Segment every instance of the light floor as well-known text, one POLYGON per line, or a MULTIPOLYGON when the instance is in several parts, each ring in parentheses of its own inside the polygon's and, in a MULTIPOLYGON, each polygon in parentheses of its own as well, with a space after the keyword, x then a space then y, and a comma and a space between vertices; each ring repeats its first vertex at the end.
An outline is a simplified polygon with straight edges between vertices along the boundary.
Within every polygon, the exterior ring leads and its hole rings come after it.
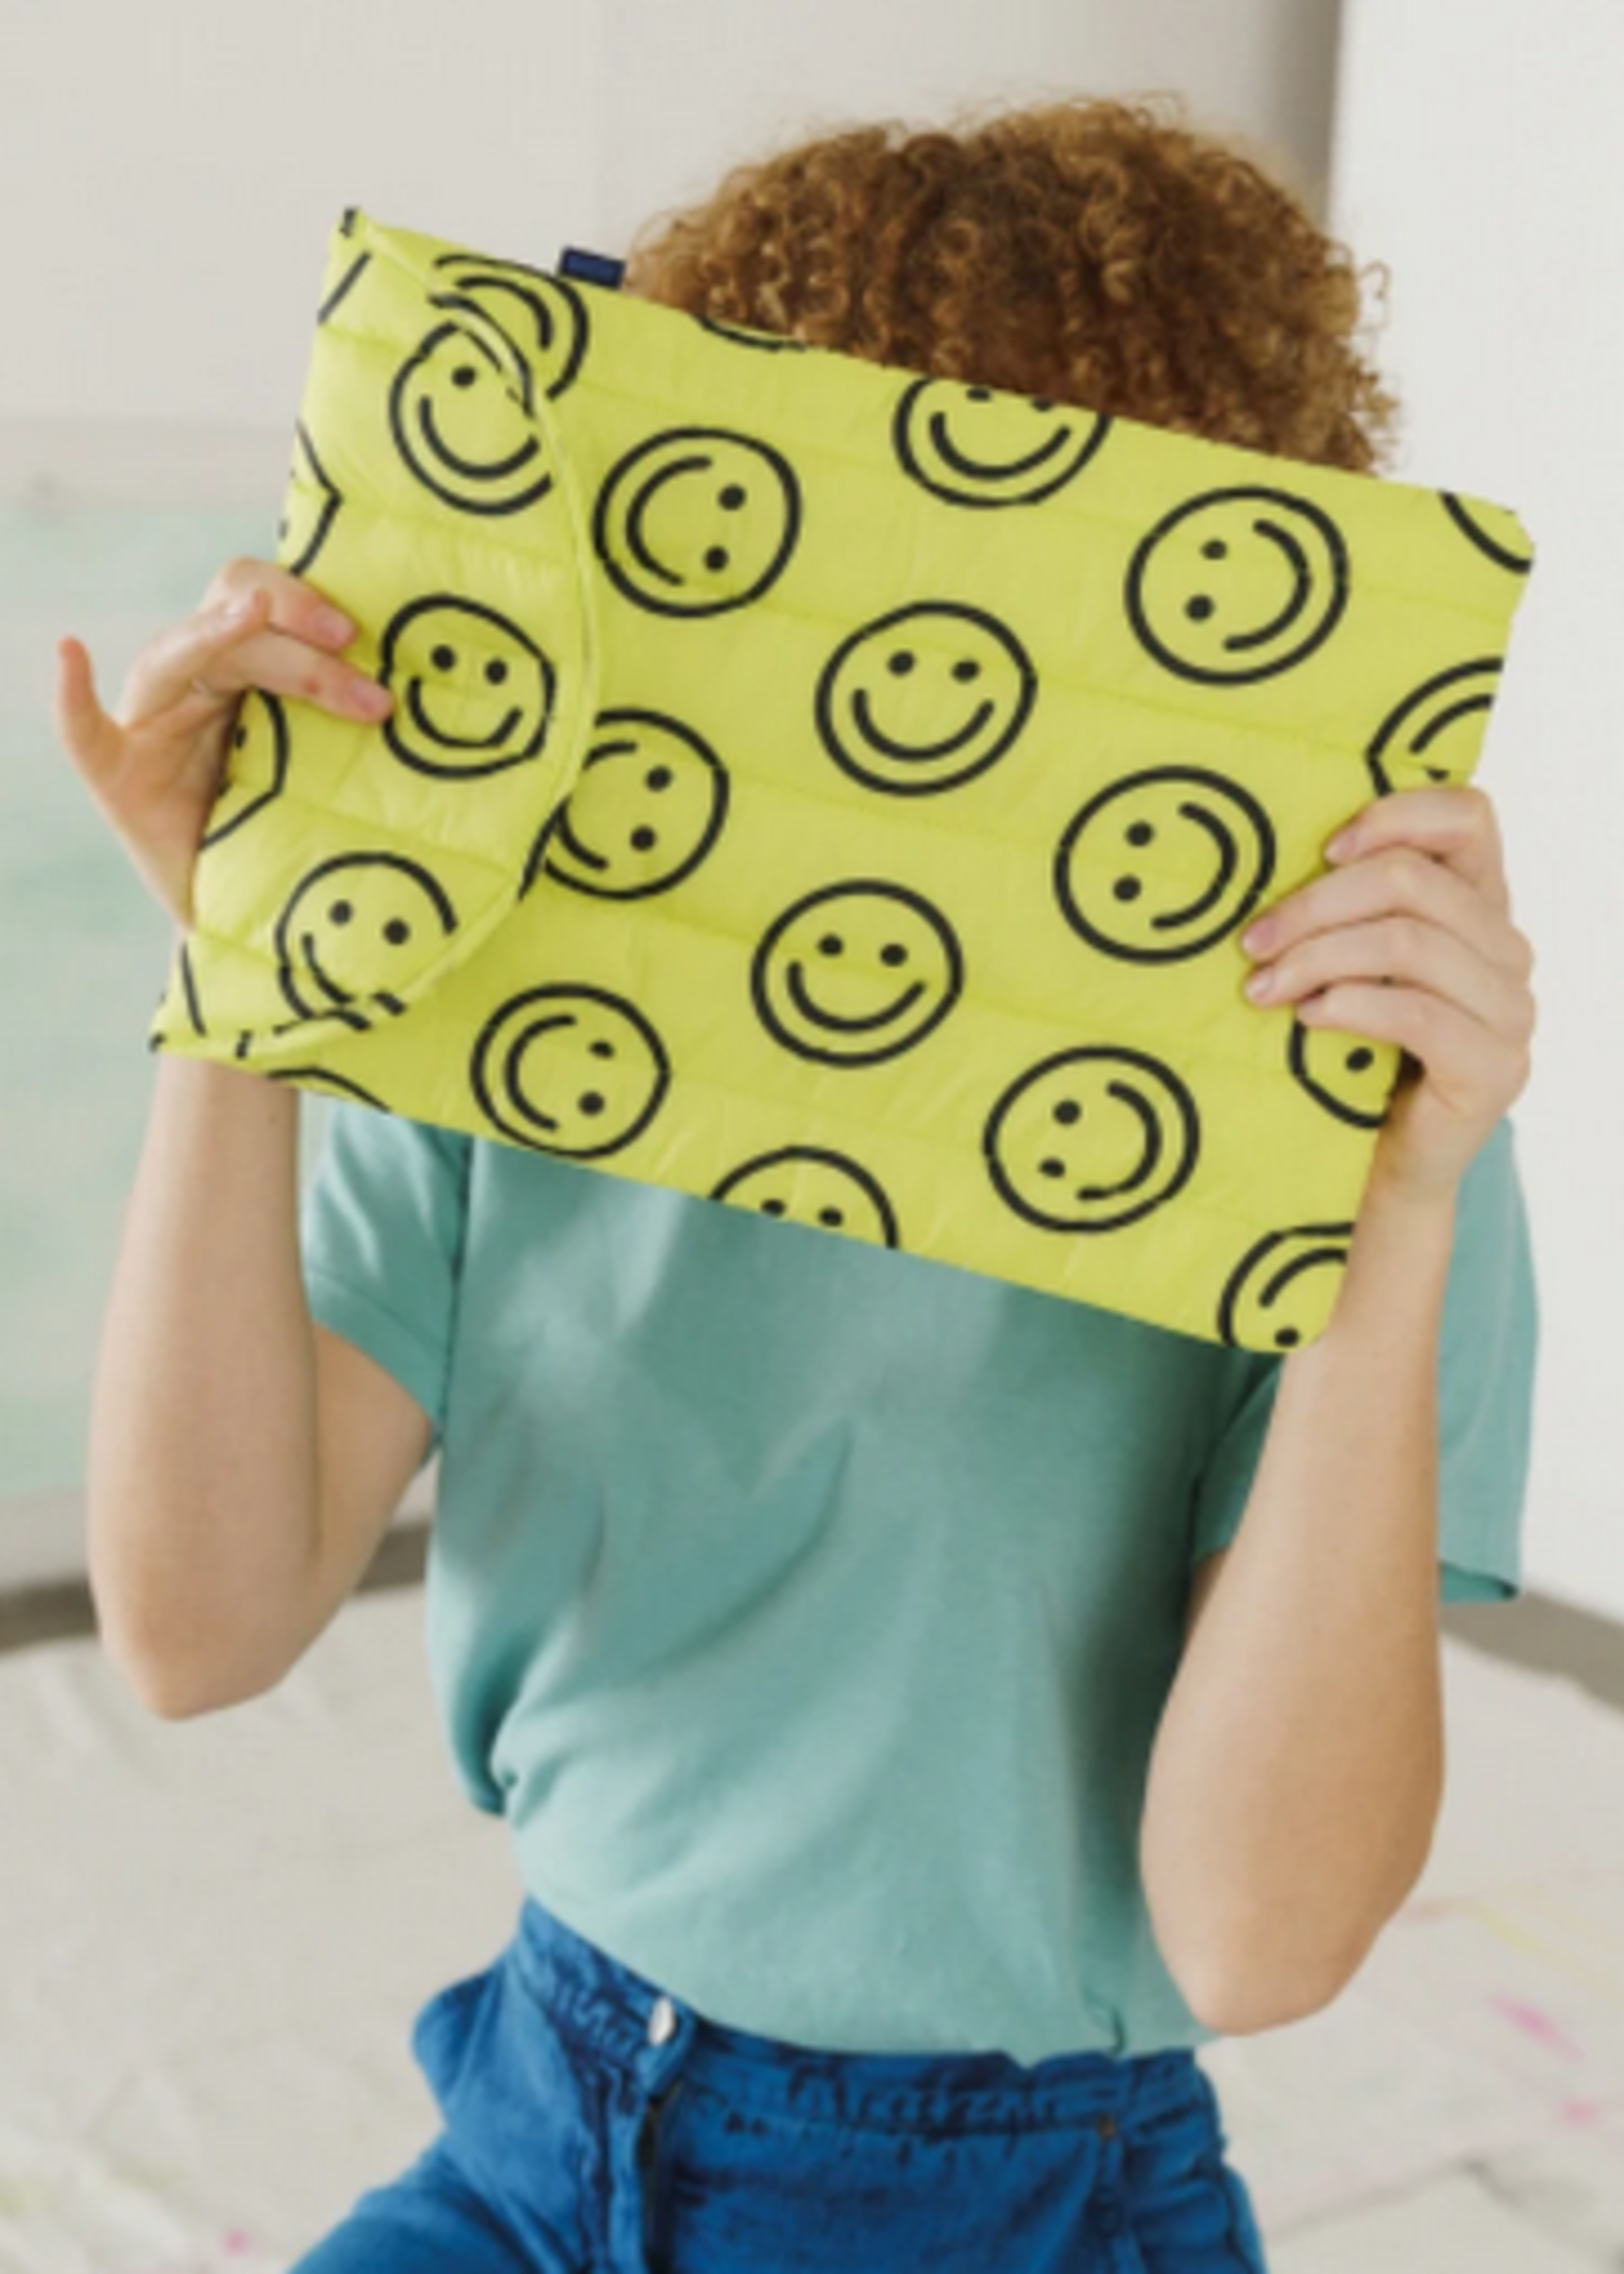
MULTIPOLYGON (((0 2274, 279 2274, 342 2216, 357 2193, 403 2168, 434 2135, 438 2120, 406 2044, 410 2020, 433 1991, 492 1959, 512 1933, 519 1897, 503 1826, 471 1810, 455 1784, 427 1683, 421 1588, 409 1585, 357 1596, 277 1693, 192 1723, 155 1721, 129 1699, 90 1639, 37 1641, 0 1657, 0 2274)), ((1221 2042, 1202 2053, 1226 2113, 1232 2159, 1251 2186, 1277 2274, 1616 2274, 1624 2265, 1624 1718, 1568 1678, 1491 1658, 1453 1635, 1446 1638, 1450 1793, 1426 1875, 1354 1985, 1329 2012, 1283 2031, 1221 2042)))

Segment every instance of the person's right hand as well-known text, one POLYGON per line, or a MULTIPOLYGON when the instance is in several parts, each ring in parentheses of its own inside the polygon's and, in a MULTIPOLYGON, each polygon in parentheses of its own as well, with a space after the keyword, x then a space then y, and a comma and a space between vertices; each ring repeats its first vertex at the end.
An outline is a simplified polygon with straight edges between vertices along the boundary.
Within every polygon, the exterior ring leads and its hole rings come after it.
POLYGON ((198 612, 158 634, 142 650, 130 670, 116 714, 104 713, 97 698, 88 652, 72 636, 58 640, 54 706, 57 736, 147 886, 184 931, 191 927, 193 867, 219 787, 243 689, 253 687, 313 702, 343 717, 377 723, 392 709, 392 696, 374 679, 341 660, 339 652, 356 638, 356 628, 312 587, 274 562, 239 557, 213 578, 198 612))

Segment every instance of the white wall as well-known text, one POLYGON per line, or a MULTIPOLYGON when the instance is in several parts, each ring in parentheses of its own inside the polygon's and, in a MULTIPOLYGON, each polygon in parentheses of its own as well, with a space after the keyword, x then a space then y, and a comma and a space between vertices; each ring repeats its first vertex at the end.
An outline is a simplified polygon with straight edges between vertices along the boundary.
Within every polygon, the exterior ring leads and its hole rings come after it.
POLYGON ((1624 734, 1616 684, 1624 612, 1624 200, 1616 162, 1624 98, 1624 13, 1606 0, 1347 0, 1335 133, 1331 225, 1395 274, 1382 361, 1411 412, 1402 478, 1470 491, 1517 508, 1538 549, 1479 775, 1500 817, 1514 918, 1536 948, 1534 1076, 1513 1110, 1534 1234, 1541 1306, 1541 1350, 1529 1511, 1530 1576, 1542 1591, 1624 1617, 1624 1483, 1612 1433, 1624 1381, 1619 1293, 1624 1276, 1624 1194, 1619 1134, 1624 1108, 1624 959, 1618 917, 1624 840, 1624 734))
POLYGON ((1257 134, 1312 180, 1324 174, 1336 0, 1008 0, 948 10, 917 0, 479 0, 458 11, 437 0, 5 0, 0 10, 0 206, 13 310, 36 314, 0 362, 0 419, 148 419, 291 428, 329 228, 350 203, 386 221, 549 264, 566 240, 613 252, 649 210, 703 195, 725 165, 836 119, 900 115, 915 123, 960 101, 1180 87, 1218 128, 1257 134))

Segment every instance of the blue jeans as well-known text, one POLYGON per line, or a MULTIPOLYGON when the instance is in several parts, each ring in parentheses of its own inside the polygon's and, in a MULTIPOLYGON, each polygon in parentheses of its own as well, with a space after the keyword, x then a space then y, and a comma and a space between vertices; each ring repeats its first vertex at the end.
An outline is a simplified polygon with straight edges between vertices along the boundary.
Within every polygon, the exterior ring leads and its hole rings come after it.
POLYGON ((1006 2054, 919 2055, 827 2053, 721 2026, 611 1958, 527 1896, 514 1939, 491 1966, 438 1992, 418 2014, 411 2044, 445 2122, 437 2138, 402 2176, 358 2197, 344 2221, 289 2274, 1267 2274, 1248 2190, 1228 2165, 1215 2092, 1189 2048, 1123 2058, 1090 2051, 1022 2067, 1006 2054))

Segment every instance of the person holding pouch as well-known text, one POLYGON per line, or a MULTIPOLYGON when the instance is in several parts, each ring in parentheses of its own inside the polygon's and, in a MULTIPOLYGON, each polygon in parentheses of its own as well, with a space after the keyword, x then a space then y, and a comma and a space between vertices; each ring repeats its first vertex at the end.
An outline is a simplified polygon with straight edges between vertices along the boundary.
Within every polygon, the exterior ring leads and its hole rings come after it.
MULTIPOLYGON (((1326 851, 1327 869, 1249 929, 1259 1007, 1397 1044, 1405 1053, 1328 1329, 1286 1357, 1218 1346, 1027 1289, 339 1101, 302 1202, 295 1088, 206 1062, 163 1056, 102 1335, 89 1449, 90 1575, 105 1649, 154 1713, 214 1712, 278 1684, 363 1578, 411 1476, 441 1453, 429 1574, 428 1651, 454 1761, 471 1802, 508 1820, 524 1889, 512 1944, 428 2003, 412 2037, 444 2126, 410 2170, 366 2191, 297 2274, 646 2274, 1234 2272, 1266 2259, 1198 2045, 1320 2012, 1351 1981, 1423 1869, 1444 1787, 1438 1600, 1513 1598, 1537 1317, 1509 1111, 1531 1075, 1533 949, 1513 919, 1494 806, 1477 786, 1379 796, 1326 851)), ((1360 473, 1378 465, 1396 407, 1358 351, 1359 276, 1287 189, 1242 149, 1143 103, 1075 98, 913 132, 879 124, 827 133, 728 174, 708 201, 641 232, 622 288, 716 320, 1360 473)), ((136 659, 116 713, 102 709, 83 643, 59 643, 58 735, 146 885, 184 932, 194 864, 245 688, 377 719, 391 698, 344 658, 356 628, 274 562, 240 558, 136 659)))

